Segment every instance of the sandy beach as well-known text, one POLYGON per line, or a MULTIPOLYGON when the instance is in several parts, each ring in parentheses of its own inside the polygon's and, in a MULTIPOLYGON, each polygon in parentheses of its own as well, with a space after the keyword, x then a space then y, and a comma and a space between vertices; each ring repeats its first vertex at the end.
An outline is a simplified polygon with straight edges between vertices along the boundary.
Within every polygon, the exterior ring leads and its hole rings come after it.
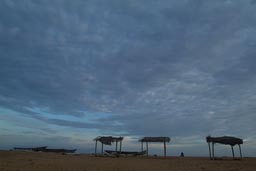
POLYGON ((178 157, 167 157, 169 158, 153 157, 149 158, 143 157, 121 157, 117 158, 105 157, 98 157, 86 155, 65 155, 53 153, 35 152, 9 151, 0 151, 0 171, 69 171, 129 171, 139 171, 143 170, 150 171, 154 171, 158 170, 165 171, 200 171, 198 170, 207 171, 255 171, 256 165, 256 158, 244 158, 242 161, 238 160, 233 160, 230 158, 226 158, 219 160, 212 161, 207 158, 199 157, 186 157, 182 158, 178 157))

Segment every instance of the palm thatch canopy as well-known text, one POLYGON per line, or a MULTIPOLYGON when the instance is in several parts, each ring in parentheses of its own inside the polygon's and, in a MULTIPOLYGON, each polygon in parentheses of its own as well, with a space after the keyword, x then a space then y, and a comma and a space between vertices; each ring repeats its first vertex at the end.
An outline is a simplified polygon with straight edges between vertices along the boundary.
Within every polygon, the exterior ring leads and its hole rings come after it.
POLYGON ((170 142, 170 138, 168 137, 145 137, 139 140, 140 143, 141 141, 141 151, 145 150, 143 148, 144 141, 146 144, 146 151, 148 157, 148 143, 151 142, 163 142, 164 144, 164 155, 166 158, 166 142, 170 142))
POLYGON ((120 152, 121 152, 122 144, 123 137, 119 137, 107 136, 100 136, 98 137, 97 137, 94 139, 95 143, 95 156, 97 153, 97 145, 98 141, 101 142, 101 154, 103 154, 103 145, 113 145, 111 144, 115 142, 116 146, 116 153, 118 150, 118 142, 120 146, 119 151, 120 152))
POLYGON ((242 159, 242 153, 240 145, 243 144, 243 140, 239 138, 229 136, 215 137, 207 136, 206 139, 207 144, 208 142, 209 151, 209 155, 210 159, 215 159, 214 154, 214 144, 217 143, 223 144, 226 145, 230 145, 231 147, 233 159, 234 159, 235 155, 234 153, 234 149, 233 146, 238 145, 240 154, 240 158, 242 159), (212 148, 211 146, 210 144, 212 144, 212 148))
POLYGON ((170 138, 168 137, 145 137, 141 139, 140 138, 139 142, 170 142, 170 138))
POLYGON ((234 146, 235 145, 243 144, 243 140, 239 138, 227 136, 217 137, 212 137, 208 136, 207 138, 206 136, 206 141, 209 143, 210 142, 223 144, 228 145, 234 146))
POLYGON ((110 145, 114 142, 121 142, 123 139, 123 137, 119 137, 105 136, 100 136, 96 138, 95 137, 94 141, 99 141, 103 144, 108 145, 110 145))

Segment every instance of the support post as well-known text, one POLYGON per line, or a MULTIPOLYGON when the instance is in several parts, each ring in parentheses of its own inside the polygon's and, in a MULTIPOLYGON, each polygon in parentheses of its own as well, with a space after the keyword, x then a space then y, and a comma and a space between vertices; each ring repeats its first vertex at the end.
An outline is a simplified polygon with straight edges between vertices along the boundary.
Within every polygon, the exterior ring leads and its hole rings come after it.
POLYGON ((148 142, 146 142, 146 144, 147 156, 148 158, 148 142))
POLYGON ((96 140, 95 147, 95 157, 97 153, 97 144, 98 140, 96 140))
POLYGON ((242 159, 242 153, 240 144, 238 144, 240 153, 240 159, 242 159))
POLYGON ((122 146, 122 139, 120 142, 120 147, 119 150, 121 154, 122 146))
POLYGON ((209 153, 210 161, 212 159, 211 155, 211 151, 210 142, 208 142, 209 153))
POLYGON ((118 149, 118 141, 116 141, 116 153, 118 149))
POLYGON ((141 140, 141 150, 143 153, 143 142, 141 140))
POLYGON ((212 154, 213 158, 212 158, 214 161, 214 142, 212 142, 212 154))
POLYGON ((234 150, 232 144, 231 146, 232 152, 233 160, 235 156, 234 155, 234 150))
POLYGON ((166 142, 164 140, 164 155, 166 158, 166 142))
POLYGON ((103 142, 102 144, 101 152, 103 155, 103 142))

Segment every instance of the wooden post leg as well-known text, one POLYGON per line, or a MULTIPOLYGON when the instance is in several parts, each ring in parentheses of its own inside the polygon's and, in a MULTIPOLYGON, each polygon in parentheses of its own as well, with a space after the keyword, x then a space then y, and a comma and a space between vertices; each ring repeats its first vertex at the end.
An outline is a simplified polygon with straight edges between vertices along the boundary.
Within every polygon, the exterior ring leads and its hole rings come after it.
POLYGON ((240 157, 242 160, 242 153, 240 144, 238 144, 240 153, 240 157))
POLYGON ((102 144, 101 152, 103 155, 103 142, 102 144))
POLYGON ((147 155, 148 157, 148 142, 146 142, 146 145, 147 155))
POLYGON ((234 160, 234 150, 232 145, 231 144, 232 154, 234 160))
POLYGON ((214 143, 212 141, 212 158, 214 161, 214 143))
POLYGON ((143 153, 143 142, 141 142, 141 150, 143 153))
POLYGON ((208 141, 209 153, 210 161, 212 159, 211 154, 211 150, 210 143, 208 141))
POLYGON ((116 140, 116 151, 117 153, 118 146, 118 142, 116 140))
POLYGON ((98 141, 96 139, 95 148, 95 157, 97 153, 97 143, 98 141))
POLYGON ((164 140, 164 155, 166 158, 166 142, 164 140))
POLYGON ((122 141, 120 141, 120 147, 119 150, 121 154, 122 146, 122 141))

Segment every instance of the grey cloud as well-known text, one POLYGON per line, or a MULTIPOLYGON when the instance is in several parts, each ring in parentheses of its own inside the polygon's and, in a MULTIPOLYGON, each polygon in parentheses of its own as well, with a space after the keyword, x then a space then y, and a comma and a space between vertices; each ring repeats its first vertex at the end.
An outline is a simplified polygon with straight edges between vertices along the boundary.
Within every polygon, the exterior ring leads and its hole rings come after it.
POLYGON ((0 106, 20 112, 49 124, 77 128, 90 129, 99 128, 103 132, 114 133, 118 130, 128 135, 155 135, 186 136, 214 134, 230 134, 248 137, 253 135, 255 127, 253 123, 255 110, 254 106, 256 85, 255 78, 255 61, 254 57, 256 41, 255 32, 255 3, 249 0, 241 1, 192 1, 188 0, 176 1, 122 1, 112 0, 107 2, 98 0, 94 1, 28 1, 24 2, 8 1, 1 1, 0 8, 0 106), (85 112, 95 112, 109 113, 112 117, 95 119, 95 123, 75 122, 63 119, 54 119, 48 118, 42 113, 35 114, 27 109, 35 106, 55 115, 70 115, 81 118, 86 116, 85 112))

